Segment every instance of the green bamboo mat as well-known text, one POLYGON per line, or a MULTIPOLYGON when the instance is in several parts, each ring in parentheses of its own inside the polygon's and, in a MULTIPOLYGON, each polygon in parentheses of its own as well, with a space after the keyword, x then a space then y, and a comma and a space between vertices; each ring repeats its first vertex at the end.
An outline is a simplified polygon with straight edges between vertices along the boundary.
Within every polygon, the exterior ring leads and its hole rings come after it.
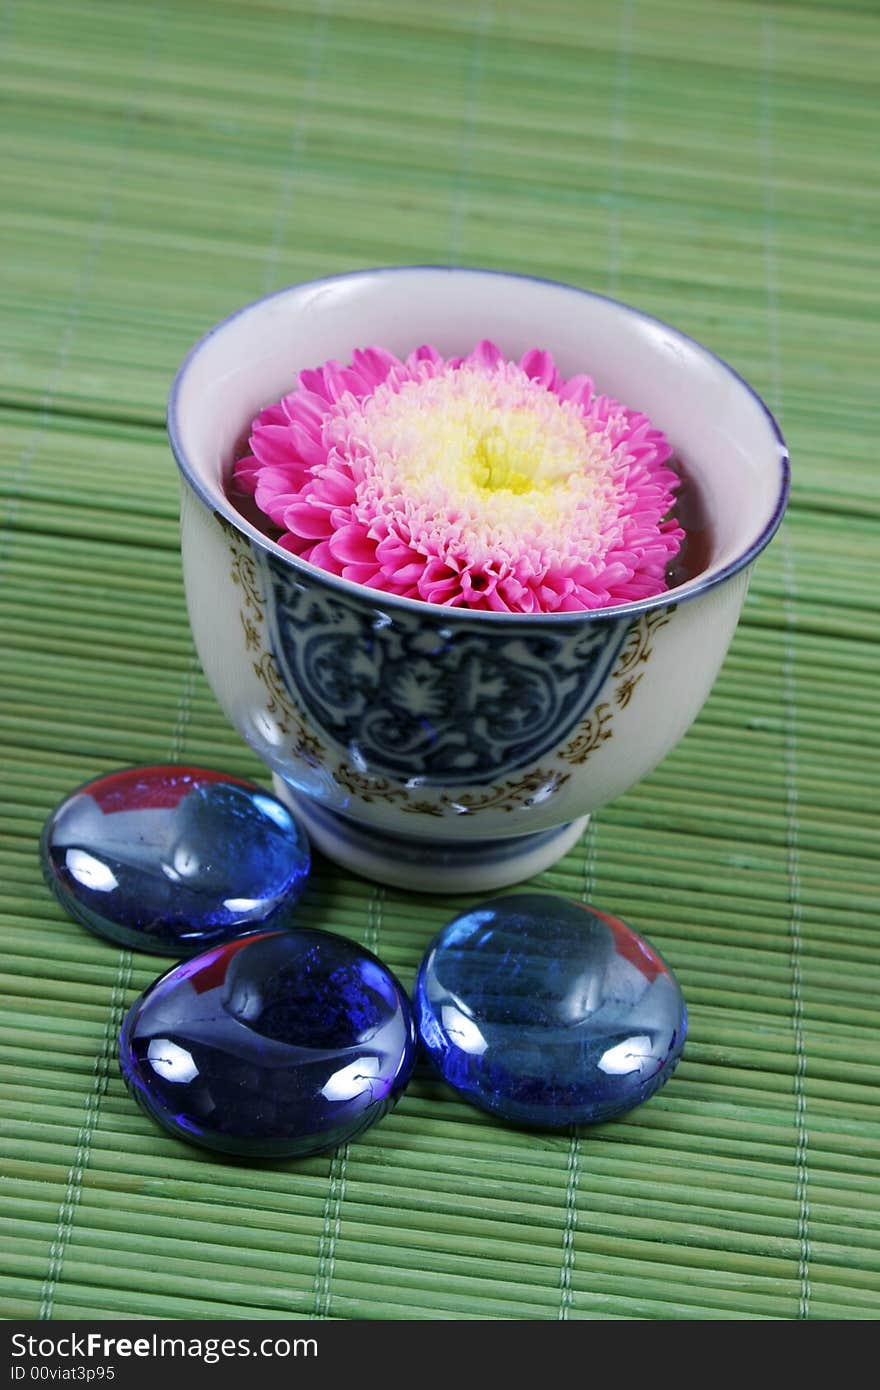
MULTIPOLYGON (((0 325, 2 856, 2 1309, 7 1317, 875 1318, 880 1310, 880 1131, 876 1113, 878 995, 876 749, 878 223, 876 97, 878 4, 753 4, 696 0, 545 0, 539 5, 466 0, 180 0, 7 0, 0 11, 0 325), (215 319, 277 285, 364 265, 418 262, 487 265, 551 276, 619 295, 704 339, 757 385, 782 417, 795 461, 794 501, 782 532, 758 566, 743 621, 720 680, 693 731, 652 777, 597 816, 583 843, 540 882, 620 911, 659 946, 679 974, 691 1008, 691 1039, 675 1080, 646 1106, 614 1124, 547 1138, 495 1125, 421 1073, 391 1118, 333 1158, 253 1166, 210 1158, 160 1136, 126 1097, 115 1066, 115 1036, 124 1008, 166 962, 118 951, 66 920, 39 880, 36 839, 45 814, 72 785, 113 765, 178 758, 260 775, 256 761, 219 715, 192 654, 177 559, 176 479, 161 427, 169 378, 188 345, 215 319)), ((409 982, 428 937, 459 905, 377 888, 321 865, 302 916, 372 945, 409 982)))

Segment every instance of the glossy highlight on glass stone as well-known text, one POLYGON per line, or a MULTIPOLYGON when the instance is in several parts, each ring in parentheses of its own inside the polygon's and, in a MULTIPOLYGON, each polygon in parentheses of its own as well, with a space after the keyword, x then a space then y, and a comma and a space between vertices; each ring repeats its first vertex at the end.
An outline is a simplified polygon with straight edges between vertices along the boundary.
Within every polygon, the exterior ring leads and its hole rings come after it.
POLYGON ((429 1057, 444 1079, 470 1102, 498 1116, 524 1126, 553 1128, 614 1118, 648 1099, 669 1079, 681 1056, 687 1031, 687 1011, 677 980, 654 949, 621 920, 551 893, 519 893, 484 902, 450 922, 431 943, 419 969, 415 993, 416 1026, 429 1057))
POLYGON ((308 839, 288 808, 259 786, 212 770, 172 765, 125 768, 88 782, 65 799, 46 821, 41 840, 41 858, 45 879, 67 911, 97 933, 136 950, 185 957, 248 930, 284 925, 304 888, 311 864, 308 839))
POLYGON ((357 1137, 391 1108, 409 1081, 415 1057, 415 1030, 408 998, 391 971, 370 952, 340 936, 319 930, 297 929, 238 938, 173 968, 150 986, 128 1012, 120 1034, 120 1066, 125 1082, 146 1113, 173 1136, 211 1149, 248 1157, 301 1157, 332 1149, 357 1137))

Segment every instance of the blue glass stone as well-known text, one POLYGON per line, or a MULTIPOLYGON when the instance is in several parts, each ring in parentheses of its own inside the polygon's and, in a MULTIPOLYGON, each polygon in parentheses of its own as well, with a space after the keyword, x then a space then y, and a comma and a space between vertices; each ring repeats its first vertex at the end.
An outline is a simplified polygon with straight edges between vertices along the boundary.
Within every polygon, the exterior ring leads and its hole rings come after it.
POLYGON ((411 1076, 417 1044, 409 999, 392 973, 371 953, 340 936, 318 930, 298 929, 238 938, 175 967, 155 981, 128 1011, 120 1035, 120 1066, 125 1082, 146 1113, 175 1137, 212 1149, 249 1157, 301 1157, 337 1147, 363 1132, 390 1110, 411 1076))
POLYGON ((243 932, 285 924, 311 869, 308 837, 282 802, 256 785, 211 770, 173 765, 126 768, 86 783, 62 802, 45 823, 41 840, 41 858, 45 879, 67 911, 95 932, 133 949, 185 957, 243 932))
POLYGON ((659 955, 623 921, 566 899, 541 892, 508 895, 479 905, 450 922, 431 943, 419 969, 415 993, 416 1024, 427 1054, 446 1081, 474 1105, 522 1126, 556 1127, 600 1121, 623 1113, 651 1097, 671 1075, 683 1050, 687 1027, 686 1007, 677 981, 659 955))

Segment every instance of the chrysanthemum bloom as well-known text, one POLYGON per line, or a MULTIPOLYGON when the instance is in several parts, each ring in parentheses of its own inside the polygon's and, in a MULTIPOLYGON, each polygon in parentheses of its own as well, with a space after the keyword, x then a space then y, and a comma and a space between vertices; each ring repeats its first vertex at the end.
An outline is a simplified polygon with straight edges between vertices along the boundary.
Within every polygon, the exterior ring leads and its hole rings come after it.
POLYGON ((550 353, 533 349, 517 363, 505 360, 496 345, 484 340, 467 357, 444 360, 430 345, 418 348, 404 362, 378 346, 356 351, 349 367, 334 361, 300 373, 295 389, 253 421, 249 454, 235 466, 235 485, 254 496, 258 509, 281 531, 278 544, 322 569, 377 590, 438 604, 524 613, 575 611, 637 600, 665 591, 667 569, 685 534, 670 515, 679 478, 668 466, 671 447, 647 417, 595 392, 588 376, 561 377, 550 353))

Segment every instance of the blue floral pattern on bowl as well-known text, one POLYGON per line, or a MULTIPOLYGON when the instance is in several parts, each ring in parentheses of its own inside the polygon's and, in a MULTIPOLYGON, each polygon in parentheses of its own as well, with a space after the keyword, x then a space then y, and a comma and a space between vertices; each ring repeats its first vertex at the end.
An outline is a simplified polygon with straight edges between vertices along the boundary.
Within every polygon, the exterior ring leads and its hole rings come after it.
POLYGON ((627 619, 565 624, 539 632, 526 623, 501 624, 493 630, 459 621, 447 627, 441 608, 432 616, 401 610, 391 614, 309 583, 265 553, 256 557, 261 566, 271 648, 284 686, 324 735, 346 750, 354 768, 404 779, 408 786, 469 786, 530 766, 559 744, 589 711, 615 663, 632 622, 627 619))

